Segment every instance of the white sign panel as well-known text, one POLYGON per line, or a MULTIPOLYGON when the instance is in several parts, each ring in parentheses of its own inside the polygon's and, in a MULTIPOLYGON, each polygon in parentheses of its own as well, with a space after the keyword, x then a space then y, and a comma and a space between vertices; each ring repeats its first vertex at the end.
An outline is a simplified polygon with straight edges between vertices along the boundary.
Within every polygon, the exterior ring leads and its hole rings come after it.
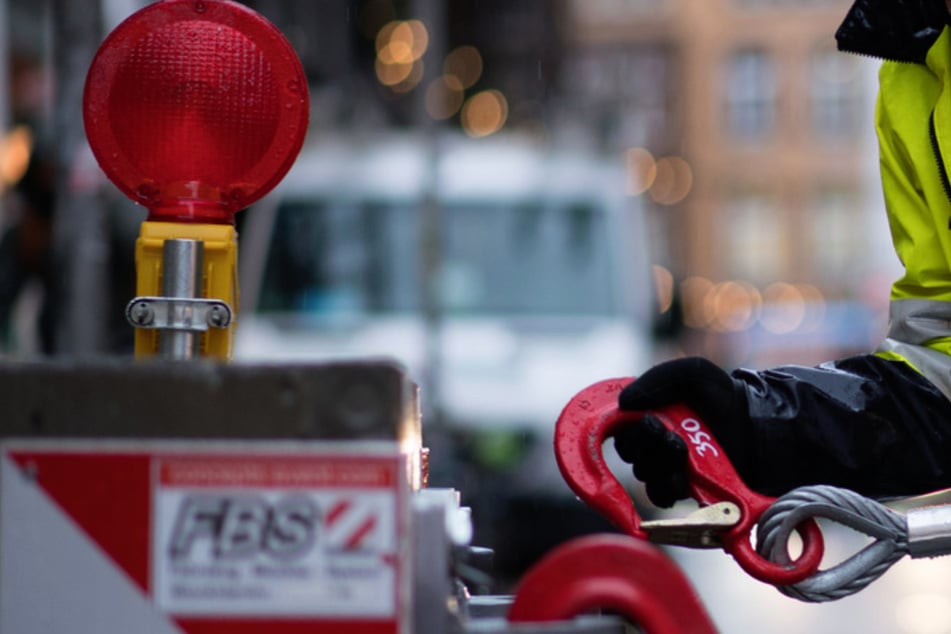
POLYGON ((324 459, 318 462, 302 459, 180 455, 157 459, 154 464, 152 563, 152 591, 155 602, 167 613, 180 616, 251 615, 393 618, 397 612, 398 556, 396 471, 393 460, 365 459, 324 459))

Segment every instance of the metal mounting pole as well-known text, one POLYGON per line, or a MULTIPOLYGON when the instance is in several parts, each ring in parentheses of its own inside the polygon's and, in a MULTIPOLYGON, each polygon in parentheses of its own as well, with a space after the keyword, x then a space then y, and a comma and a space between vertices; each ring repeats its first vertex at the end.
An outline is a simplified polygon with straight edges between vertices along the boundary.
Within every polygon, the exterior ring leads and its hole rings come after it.
MULTIPOLYGON (((203 266, 204 243, 198 240, 184 239, 166 239, 163 244, 162 283, 162 295, 171 298, 200 298, 203 266)), ((175 329, 167 329, 159 334, 160 356, 173 359, 190 359, 199 355, 199 335, 194 331, 175 329)), ((174 316, 174 322, 190 325, 193 320, 193 307, 185 303, 173 305, 180 314, 174 316)))

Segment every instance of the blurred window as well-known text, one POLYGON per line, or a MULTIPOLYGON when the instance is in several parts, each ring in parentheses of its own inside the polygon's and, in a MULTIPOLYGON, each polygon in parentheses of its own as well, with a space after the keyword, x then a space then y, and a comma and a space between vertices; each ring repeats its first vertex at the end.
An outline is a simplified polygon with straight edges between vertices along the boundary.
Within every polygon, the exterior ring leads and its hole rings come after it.
POLYGON ((417 305, 414 264, 395 256, 396 252, 416 253, 416 234, 406 228, 412 215, 408 208, 385 207, 373 205, 333 204, 324 201, 302 202, 287 202, 278 209, 261 293, 260 308, 266 311, 296 311, 340 314, 374 312, 381 310, 407 310, 417 305))
POLYGON ((733 198, 726 211, 721 240, 725 252, 726 272, 729 277, 757 281, 768 281, 782 278, 785 265, 785 240, 778 206, 773 198, 759 193, 744 193, 733 198))
MULTIPOLYGON (((584 202, 554 206, 479 204, 447 206, 443 210, 443 265, 439 288, 444 311, 463 314, 552 314, 575 315, 615 313, 619 308, 611 291, 613 273, 606 241, 610 238, 607 215, 600 207, 584 202)), ((346 205, 317 201, 285 203, 278 211, 261 294, 260 310, 302 312, 317 315, 353 315, 419 311, 419 216, 413 208, 393 205, 346 205)))
POLYGON ((655 12, 662 9, 667 0, 571 0, 569 8, 586 22, 611 22, 616 20, 640 15, 646 12, 655 12))
POLYGON ((864 225, 861 221, 861 212, 854 193, 842 188, 828 188, 819 192, 810 208, 811 212, 810 224, 813 258, 817 270, 816 274, 821 280, 831 283, 850 277, 856 264, 864 261, 862 252, 866 243, 866 236, 861 229, 864 225))
POLYGON ((853 56, 845 55, 834 49, 823 48, 814 54, 810 66, 810 95, 811 115, 813 130, 820 141, 835 141, 848 140, 856 138, 863 123, 861 113, 864 100, 864 96, 861 92, 860 74, 858 70, 858 60, 853 56))
POLYGON ((668 120, 669 101, 674 80, 670 69, 670 53, 662 46, 655 45, 619 46, 610 45, 584 49, 566 59, 562 74, 564 86, 575 102, 570 114, 576 121, 583 121, 597 132, 603 147, 616 148, 663 145, 671 133, 668 120))
POLYGON ((616 102, 650 105, 665 105, 667 98, 666 85, 669 81, 669 56, 663 48, 658 46, 630 46, 593 48, 581 51, 566 62, 565 78, 573 93, 580 92, 593 100, 616 102))
POLYGON ((738 50, 731 55, 727 64, 725 88, 726 92, 724 96, 728 130, 732 135, 741 140, 754 141, 762 141, 772 134, 774 128, 777 94, 777 86, 774 65, 766 50, 752 48, 738 50))

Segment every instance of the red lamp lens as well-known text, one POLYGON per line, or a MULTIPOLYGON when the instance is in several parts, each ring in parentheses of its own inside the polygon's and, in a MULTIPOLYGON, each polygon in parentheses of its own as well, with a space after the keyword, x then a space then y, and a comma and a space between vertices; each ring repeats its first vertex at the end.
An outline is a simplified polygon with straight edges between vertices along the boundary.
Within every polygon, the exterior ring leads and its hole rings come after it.
POLYGON ((99 49, 87 77, 84 98, 84 117, 88 141, 104 172, 126 195, 149 208, 151 220, 233 222, 233 214, 268 192, 286 174, 301 147, 307 129, 309 106, 306 77, 294 50, 280 32, 262 16, 239 4, 225 0, 161 0, 134 14, 113 31, 99 49))

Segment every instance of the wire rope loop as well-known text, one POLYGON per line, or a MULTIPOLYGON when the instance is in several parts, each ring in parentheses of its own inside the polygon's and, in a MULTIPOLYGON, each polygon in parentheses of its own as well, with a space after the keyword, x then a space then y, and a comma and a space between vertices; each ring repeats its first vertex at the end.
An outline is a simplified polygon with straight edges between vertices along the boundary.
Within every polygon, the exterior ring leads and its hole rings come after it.
POLYGON ((882 575, 889 567, 908 553, 908 534, 905 516, 877 502, 846 489, 825 485, 798 488, 778 498, 764 513, 757 524, 757 553, 773 562, 786 565, 789 561, 788 546, 789 539, 796 526, 808 519, 821 517, 843 525, 873 538, 872 542, 849 558, 798 583, 777 588, 785 595, 807 602, 822 602, 836 600, 858 592, 882 575))

